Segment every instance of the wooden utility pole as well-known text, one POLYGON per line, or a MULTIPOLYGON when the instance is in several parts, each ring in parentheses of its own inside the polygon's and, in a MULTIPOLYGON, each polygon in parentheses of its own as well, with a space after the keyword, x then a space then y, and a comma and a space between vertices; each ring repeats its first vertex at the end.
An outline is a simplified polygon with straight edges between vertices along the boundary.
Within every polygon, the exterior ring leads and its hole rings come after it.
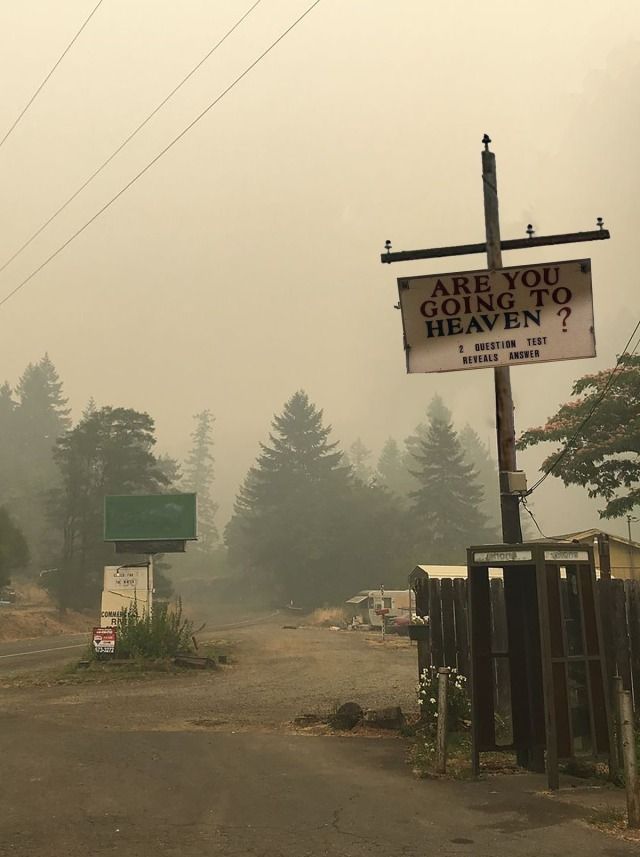
MULTIPOLYGON (((519 499, 517 495, 509 493, 509 480, 508 473, 516 471, 515 425, 510 375, 510 366, 494 368, 497 445, 503 542, 508 543, 522 543, 522 535, 519 511, 519 499)), ((496 165, 495 154, 489 150, 490 139, 486 133, 483 138, 482 169, 487 257, 487 266, 491 272, 502 268, 496 165)))

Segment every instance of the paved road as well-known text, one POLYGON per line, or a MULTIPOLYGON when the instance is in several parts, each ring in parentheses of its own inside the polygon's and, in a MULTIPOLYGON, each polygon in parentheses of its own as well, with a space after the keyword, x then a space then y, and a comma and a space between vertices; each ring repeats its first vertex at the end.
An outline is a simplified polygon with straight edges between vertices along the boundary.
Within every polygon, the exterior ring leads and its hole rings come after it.
POLYGON ((272 734, 144 732, 110 731, 74 730, 61 726, 44 730, 34 722, 4 715, 1 726, 3 738, 12 742, 12 751, 3 756, 2 811, 0 818, 0 854, 16 857, 103 857, 120 854, 129 857, 246 857, 377 857, 423 857, 427 855, 471 855, 475 857, 628 857, 638 848, 606 837, 577 819, 578 811, 531 792, 544 786, 542 777, 510 777, 478 783, 416 781, 404 762, 403 743, 396 739, 349 739, 272 734))
POLYGON ((87 634, 77 634, 66 636, 50 636, 19 641, 0 643, 0 673, 13 672, 21 672, 59 665, 79 659, 89 643, 89 638, 87 634))

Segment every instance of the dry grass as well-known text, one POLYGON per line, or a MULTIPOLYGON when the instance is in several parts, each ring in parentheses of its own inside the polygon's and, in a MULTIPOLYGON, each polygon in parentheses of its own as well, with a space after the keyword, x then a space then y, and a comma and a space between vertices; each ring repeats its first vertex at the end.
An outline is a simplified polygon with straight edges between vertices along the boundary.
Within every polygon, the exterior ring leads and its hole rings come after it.
POLYGON ((312 612, 309 616, 305 617, 305 623, 315 626, 329 627, 335 625, 339 625, 347 621, 346 610, 340 607, 330 607, 328 608, 319 608, 312 612))

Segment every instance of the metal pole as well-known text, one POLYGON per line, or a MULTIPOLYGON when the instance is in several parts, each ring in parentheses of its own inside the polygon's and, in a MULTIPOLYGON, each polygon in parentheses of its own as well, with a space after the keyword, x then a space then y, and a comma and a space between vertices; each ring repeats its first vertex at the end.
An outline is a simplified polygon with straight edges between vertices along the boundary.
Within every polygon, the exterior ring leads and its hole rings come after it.
POLYGON ((153 554, 148 554, 147 577, 147 609, 150 618, 152 614, 153 590, 154 586, 153 579, 153 554))
MULTIPOLYGON (((496 409, 496 422, 503 542, 508 543, 522 543, 522 536, 519 512, 519 500, 517 496, 508 493, 508 478, 506 474, 516 470, 515 428, 509 366, 494 369, 496 409)), ((487 254, 487 264, 490 271, 502 268, 496 165, 495 154, 488 149, 490 138, 485 134, 483 141, 485 147, 482 153, 482 170, 487 254)))
POLYGON ((635 743, 633 710, 630 691, 623 691, 620 695, 622 744, 628 816, 628 826, 635 829, 640 828, 640 785, 638 778, 635 743))
POLYGON ((447 724, 447 703, 449 667, 440 667, 438 670, 438 710, 436 740, 436 772, 442 774, 446 773, 446 756, 447 724))

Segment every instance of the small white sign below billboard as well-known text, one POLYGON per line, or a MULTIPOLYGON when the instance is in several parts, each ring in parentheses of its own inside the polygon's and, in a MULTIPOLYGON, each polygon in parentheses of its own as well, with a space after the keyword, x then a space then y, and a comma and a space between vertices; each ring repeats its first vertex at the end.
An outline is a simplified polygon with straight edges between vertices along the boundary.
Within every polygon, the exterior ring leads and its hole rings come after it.
POLYGON ((596 355, 593 313, 590 259, 519 266, 490 271, 486 270, 398 278, 408 373, 441 372, 515 365, 591 357, 596 355))
POLYGON ((105 566, 104 571, 104 585, 101 603, 101 626, 116 626, 121 612, 136 603, 140 614, 146 612, 150 605, 153 583, 149 566, 105 566))

